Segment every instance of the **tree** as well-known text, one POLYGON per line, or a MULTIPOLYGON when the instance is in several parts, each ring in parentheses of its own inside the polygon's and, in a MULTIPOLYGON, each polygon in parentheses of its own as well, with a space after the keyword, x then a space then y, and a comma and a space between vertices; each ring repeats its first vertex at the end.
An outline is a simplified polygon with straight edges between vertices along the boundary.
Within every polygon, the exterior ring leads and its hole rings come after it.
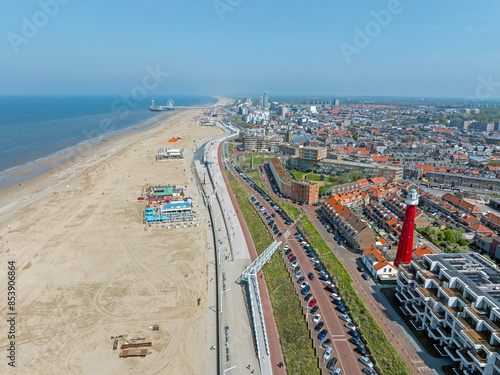
POLYGON ((352 137, 354 141, 357 141, 358 137, 358 134, 357 133, 353 133, 352 137))
POLYGON ((457 242, 456 237, 452 230, 448 228, 446 228, 443 233, 444 235, 444 240, 449 242, 453 244, 457 242))

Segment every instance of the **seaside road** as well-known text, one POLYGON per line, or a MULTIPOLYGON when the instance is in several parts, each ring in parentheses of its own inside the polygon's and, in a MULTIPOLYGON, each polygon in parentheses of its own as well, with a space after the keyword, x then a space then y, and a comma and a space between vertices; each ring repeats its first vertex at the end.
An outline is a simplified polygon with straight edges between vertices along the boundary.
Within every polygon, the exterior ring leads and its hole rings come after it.
MULTIPOLYGON (((291 236, 287 236, 285 243, 289 245, 297 259, 299 266, 311 288, 310 292, 317 301, 319 308, 318 313, 324 323, 324 327, 328 332, 327 338, 332 340, 331 346, 334 350, 333 356, 338 359, 337 367, 341 367, 344 373, 355 374, 360 374, 363 366, 358 360, 360 356, 354 353, 354 346, 346 340, 351 337, 347 334, 348 329, 344 326, 343 322, 339 317, 340 313, 336 311, 329 297, 329 292, 324 289, 323 281, 319 280, 317 272, 313 268, 314 263, 306 256, 305 252, 293 235, 294 231, 293 226, 286 226, 281 218, 278 216, 274 219, 277 224, 279 230, 283 233, 290 232, 291 236), (312 272, 315 276, 314 280, 310 280, 307 275, 312 272)), ((323 373, 327 374, 330 372, 326 368, 326 361, 322 357, 325 350, 321 348, 322 341, 317 338, 319 332, 314 331, 314 326, 317 325, 310 320, 314 317, 308 315, 310 308, 301 294, 298 294, 303 308, 316 350, 316 354, 320 362, 320 367, 323 373)), ((265 207, 267 212, 274 212, 274 208, 258 194, 254 194, 258 201, 265 207)), ((293 269, 285 256, 285 262, 291 275, 293 269)), ((245 181, 233 170, 236 178, 241 182, 245 181)), ((244 184, 245 188, 249 189, 250 194, 254 190, 246 184, 244 184)), ((294 283, 298 293, 300 293, 300 285, 294 283)), ((285 238, 283 236, 276 239, 285 238)), ((297 280, 292 277, 293 281, 297 280)))

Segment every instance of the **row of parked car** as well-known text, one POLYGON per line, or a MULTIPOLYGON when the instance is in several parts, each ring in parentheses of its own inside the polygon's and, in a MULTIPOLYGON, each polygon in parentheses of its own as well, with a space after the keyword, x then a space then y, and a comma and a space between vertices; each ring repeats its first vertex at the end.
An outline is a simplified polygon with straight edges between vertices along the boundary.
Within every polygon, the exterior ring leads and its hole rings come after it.
MULTIPOLYGON (((333 282, 330 280, 328 275, 317 258, 313 249, 307 242, 299 232, 295 232, 295 237, 305 250, 306 254, 314 264, 314 269, 318 272, 318 276, 324 283, 325 289, 329 292, 332 299, 332 303, 336 305, 335 309, 341 313, 340 318, 345 322, 344 325, 349 329, 347 333, 351 336, 348 341, 355 345, 355 351, 362 356, 358 359, 365 367, 362 371, 370 375, 376 375, 373 362, 369 359, 369 353, 362 340, 362 336, 357 330, 350 317, 348 312, 348 308, 342 299, 340 292, 333 282)), ((331 358, 334 349, 330 348, 331 340, 327 338, 321 345, 325 350, 323 357, 324 361, 328 360, 327 365, 327 369, 331 370, 335 367, 337 360, 335 357, 331 358)), ((312 322, 317 324, 313 327, 315 331, 320 331, 324 324, 321 320, 321 316, 315 313, 318 311, 313 309, 309 312, 313 315, 312 322)), ((298 266, 292 269, 298 283, 304 283, 304 278, 298 266)), ((303 294, 308 292, 308 285, 301 284, 302 291, 300 292, 303 294)), ((295 258, 290 249, 285 250, 285 255, 292 256, 289 260, 295 258)), ((342 370, 338 368, 331 372, 336 375, 341 374, 342 370)), ((310 280, 314 279, 314 273, 309 273, 308 277, 310 280)), ((318 335, 318 339, 323 340, 327 333, 324 335, 318 335)))
MULTIPOLYGON (((310 313, 313 317, 311 322, 315 323, 313 329, 317 334, 317 339, 322 340, 321 347, 325 349, 323 355, 323 360, 328 361, 325 368, 332 370, 332 374, 339 375, 342 373, 342 369, 338 368, 333 370, 337 363, 337 357, 332 357, 333 353, 333 348, 330 347, 331 339, 326 337, 328 333, 327 329, 324 329, 324 323, 321 319, 321 315, 317 313, 319 308, 317 305, 317 300, 311 292, 309 281, 314 280, 316 277, 313 272, 307 273, 307 277, 301 269, 296 260, 296 254, 295 256, 287 244, 283 249, 284 254, 291 265, 291 271, 297 283, 300 287, 300 294, 304 296, 304 301, 306 301, 309 309, 311 307, 310 313)), ((327 275, 325 273, 318 276, 323 280, 327 280, 324 282, 329 282, 327 275)))
MULTIPOLYGON (((293 223, 290 219, 286 214, 269 196, 269 195, 242 172, 241 169, 232 162, 232 164, 235 169, 239 174, 262 198, 268 202, 275 211, 276 213, 268 214, 266 210, 259 202, 255 197, 250 198, 257 208, 261 211, 268 222, 268 226, 271 222, 271 227, 275 227, 274 219, 278 214, 283 220, 286 225, 290 225, 293 223)), ((280 231, 276 232, 277 228, 277 224, 274 230, 276 235, 281 236, 280 231)))

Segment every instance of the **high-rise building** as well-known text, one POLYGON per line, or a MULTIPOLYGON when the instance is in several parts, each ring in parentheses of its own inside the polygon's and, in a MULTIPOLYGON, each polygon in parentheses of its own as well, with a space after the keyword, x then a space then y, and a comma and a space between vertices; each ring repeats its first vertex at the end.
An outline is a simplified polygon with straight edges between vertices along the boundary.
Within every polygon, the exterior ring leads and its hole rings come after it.
POLYGON ((418 193, 413 187, 409 192, 407 199, 405 201, 406 205, 407 205, 397 251, 396 257, 394 264, 397 268, 401 263, 405 264, 409 264, 412 259, 414 234, 416 205, 418 205, 418 193))
POLYGON ((263 96, 260 96, 259 99, 259 104, 262 108, 263 104, 263 96))
POLYGON ((263 106, 264 108, 268 108, 268 91, 264 91, 263 96, 263 106))
POLYGON ((340 104, 340 100, 339 99, 335 99, 334 102, 334 106, 339 106, 340 104))

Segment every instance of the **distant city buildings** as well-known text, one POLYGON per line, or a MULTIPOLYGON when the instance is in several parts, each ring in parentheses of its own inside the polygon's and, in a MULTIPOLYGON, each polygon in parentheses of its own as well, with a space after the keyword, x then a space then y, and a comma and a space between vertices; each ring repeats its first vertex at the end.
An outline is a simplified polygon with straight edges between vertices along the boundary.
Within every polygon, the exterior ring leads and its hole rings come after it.
POLYGON ((263 96, 263 102, 262 106, 265 108, 268 108, 269 106, 269 104, 268 91, 264 91, 263 96))

